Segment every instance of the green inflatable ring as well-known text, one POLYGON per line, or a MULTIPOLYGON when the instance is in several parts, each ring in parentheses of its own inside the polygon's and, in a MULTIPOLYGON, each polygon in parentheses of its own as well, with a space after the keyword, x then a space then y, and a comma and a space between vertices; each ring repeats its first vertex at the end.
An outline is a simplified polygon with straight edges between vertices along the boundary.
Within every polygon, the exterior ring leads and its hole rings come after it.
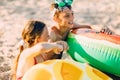
POLYGON ((74 29, 76 30, 72 30, 69 34, 67 40, 67 42, 69 46, 68 54, 75 60, 79 62, 83 62, 84 64, 84 62, 88 63, 93 66, 101 70, 101 71, 113 74, 117 76, 120 76, 120 35, 109 35, 102 33, 100 33, 94 30, 88 29, 74 29))

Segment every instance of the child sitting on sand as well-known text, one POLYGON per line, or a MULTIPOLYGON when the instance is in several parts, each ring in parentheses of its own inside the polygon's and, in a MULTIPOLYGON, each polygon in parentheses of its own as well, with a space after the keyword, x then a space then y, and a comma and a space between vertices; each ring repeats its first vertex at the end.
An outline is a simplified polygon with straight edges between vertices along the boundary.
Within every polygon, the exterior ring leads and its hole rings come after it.
POLYGON ((49 37, 48 32, 46 25, 42 22, 38 21, 29 21, 26 25, 24 29, 23 28, 22 37, 24 41, 26 45, 27 43, 27 48, 22 51, 21 49, 20 51, 20 55, 19 53, 16 59, 16 64, 14 68, 14 79, 12 80, 21 80, 25 72, 34 65, 41 62, 52 59, 54 59, 54 54, 59 54, 61 51, 66 50, 67 50, 67 45, 64 41, 60 41, 53 43, 51 43, 47 42, 49 37))

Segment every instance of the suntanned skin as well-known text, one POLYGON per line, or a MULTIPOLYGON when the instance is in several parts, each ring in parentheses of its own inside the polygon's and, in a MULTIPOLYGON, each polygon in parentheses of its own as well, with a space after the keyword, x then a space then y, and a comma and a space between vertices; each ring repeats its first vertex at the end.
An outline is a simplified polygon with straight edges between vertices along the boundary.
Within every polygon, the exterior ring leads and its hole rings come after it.
MULTIPOLYGON (((51 41, 65 40, 66 37, 68 33, 71 29, 78 28, 86 28, 90 29, 93 28, 93 29, 95 28, 88 25, 81 25, 74 23, 74 18, 73 11, 66 7, 58 14, 57 15, 56 17, 56 13, 54 17, 53 15, 53 20, 57 23, 55 25, 51 27, 50 32, 51 41)), ((108 29, 104 31, 102 32, 105 32, 106 31, 107 33, 112 32, 108 29)))
POLYGON ((35 64, 34 61, 34 57, 36 57, 36 56, 44 53, 45 54, 51 54, 49 52, 55 53, 58 54, 63 50, 63 47, 62 46, 58 44, 52 43, 51 44, 46 42, 47 43, 43 42, 45 43, 39 43, 36 45, 30 48, 25 49, 21 54, 19 59, 18 70, 17 68, 18 75, 23 76, 24 73, 31 67, 35 64))
POLYGON ((43 61, 51 59, 53 59, 53 57, 51 57, 55 54, 59 54, 61 51, 66 50, 67 50, 68 46, 67 48, 67 43, 63 42, 64 41, 60 41, 53 43, 46 42, 48 41, 48 36, 49 38, 47 28, 44 28, 44 30, 40 38, 35 40, 34 43, 34 45, 33 46, 22 51, 22 52, 19 58, 17 70, 17 78, 22 77, 26 71, 34 65, 35 65, 35 61, 34 59, 36 56, 39 57, 40 61, 42 60, 43 61))
POLYGON ((90 26, 86 25, 79 25, 73 22, 74 18, 73 11, 66 7, 65 6, 65 10, 64 8, 62 12, 57 15, 59 16, 54 16, 53 19, 56 23, 55 25, 51 27, 50 35, 52 40, 52 41, 63 40, 65 39, 69 31, 74 28, 92 28, 90 26))

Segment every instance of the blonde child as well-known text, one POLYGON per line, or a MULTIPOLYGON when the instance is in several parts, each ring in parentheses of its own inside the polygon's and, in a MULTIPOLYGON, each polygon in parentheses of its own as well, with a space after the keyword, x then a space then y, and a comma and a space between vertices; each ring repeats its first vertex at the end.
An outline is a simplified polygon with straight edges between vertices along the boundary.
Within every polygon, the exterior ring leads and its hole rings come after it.
POLYGON ((58 54, 62 51, 67 49, 67 44, 65 42, 61 41, 60 41, 53 43, 49 43, 48 41, 49 37, 48 32, 46 25, 42 22, 38 21, 29 21, 26 25, 24 29, 23 28, 22 37, 26 45, 26 47, 24 50, 22 45, 21 47, 22 47, 19 54, 18 55, 16 59, 16 62, 14 67, 13 68, 14 72, 13 70, 13 80, 21 80, 26 71, 34 65, 41 62, 51 59, 55 59, 54 55, 57 54, 58 54))

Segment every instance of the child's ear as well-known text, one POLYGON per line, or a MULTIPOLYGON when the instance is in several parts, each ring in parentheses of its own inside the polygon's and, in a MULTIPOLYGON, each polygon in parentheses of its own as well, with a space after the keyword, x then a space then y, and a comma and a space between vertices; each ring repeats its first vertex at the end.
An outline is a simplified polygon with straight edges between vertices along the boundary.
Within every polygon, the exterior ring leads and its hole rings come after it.
POLYGON ((54 16, 53 19, 54 21, 59 23, 59 18, 56 16, 54 16))

